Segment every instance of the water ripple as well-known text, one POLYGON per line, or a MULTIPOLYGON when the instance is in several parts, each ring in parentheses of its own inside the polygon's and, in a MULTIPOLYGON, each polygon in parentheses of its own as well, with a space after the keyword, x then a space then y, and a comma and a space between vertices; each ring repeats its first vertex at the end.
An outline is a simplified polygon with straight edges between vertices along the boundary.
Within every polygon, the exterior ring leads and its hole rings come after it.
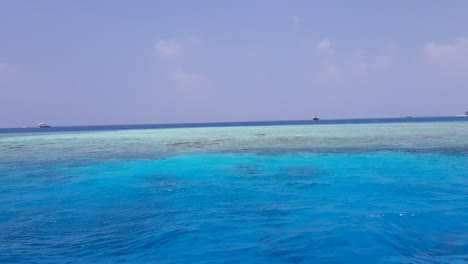
POLYGON ((162 159, 100 160, 95 162, 39 163, 35 161, 0 167, 0 205, 0 263, 303 263, 465 263, 468 256, 468 181, 468 155, 427 154, 400 152, 371 152, 366 153, 321 153, 270 155, 235 154, 197 155, 182 155, 162 159))

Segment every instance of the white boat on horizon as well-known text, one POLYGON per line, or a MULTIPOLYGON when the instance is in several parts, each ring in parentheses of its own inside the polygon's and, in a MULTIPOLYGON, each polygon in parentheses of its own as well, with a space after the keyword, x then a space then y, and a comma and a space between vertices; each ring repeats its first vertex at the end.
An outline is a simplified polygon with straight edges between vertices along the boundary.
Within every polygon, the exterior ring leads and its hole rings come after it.
POLYGON ((50 128, 51 126, 45 123, 41 122, 36 126, 39 128, 50 128))

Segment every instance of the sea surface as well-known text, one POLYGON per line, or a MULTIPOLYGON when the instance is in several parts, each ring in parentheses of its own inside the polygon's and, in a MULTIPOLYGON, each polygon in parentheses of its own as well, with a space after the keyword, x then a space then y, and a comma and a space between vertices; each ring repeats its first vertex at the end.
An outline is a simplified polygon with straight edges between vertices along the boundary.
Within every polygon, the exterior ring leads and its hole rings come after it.
POLYGON ((319 121, 295 121, 239 123, 118 126, 7 129, 0 130, 0 263, 312 263, 468 263, 468 118, 423 118, 319 121))

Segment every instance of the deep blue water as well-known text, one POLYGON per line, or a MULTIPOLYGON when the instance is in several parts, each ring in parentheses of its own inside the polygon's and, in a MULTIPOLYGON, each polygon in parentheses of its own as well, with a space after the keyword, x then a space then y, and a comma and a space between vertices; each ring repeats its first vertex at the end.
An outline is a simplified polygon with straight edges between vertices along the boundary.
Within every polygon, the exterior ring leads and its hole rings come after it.
POLYGON ((318 121, 308 120, 267 121, 232 122, 193 123, 156 124, 114 125, 84 126, 53 126, 49 128, 41 129, 36 127, 18 128, 0 128, 0 133, 17 133, 48 132, 65 132, 88 131, 126 130, 129 129, 153 129, 176 128, 218 127, 256 126, 300 125, 317 125, 350 124, 361 124, 384 123, 407 123, 430 122, 443 122, 468 121, 468 117, 464 116, 452 116, 448 117, 422 117, 400 118, 374 118, 352 119, 323 119, 318 121))
MULTIPOLYGON (((337 146, 330 146, 330 151, 307 149, 293 152, 287 136, 267 140, 285 142, 280 151, 269 152, 260 140, 281 129, 273 127, 240 134, 245 128, 238 128, 235 135, 227 137, 237 145, 263 146, 254 152, 230 151, 231 147, 207 149, 197 147, 195 152, 181 129, 175 137, 175 130, 149 141, 151 135, 166 131, 135 132, 127 131, 25 135, 21 133, 0 136, 0 263, 468 263, 468 157, 462 135, 468 135, 468 123, 452 123, 436 122, 432 125, 414 128, 412 124, 388 124, 384 130, 394 128, 386 137, 371 138, 382 128, 357 125, 345 129, 340 126, 327 128, 335 142, 348 142, 349 131, 361 130, 365 137, 355 142, 356 150, 349 152, 337 146), (427 145, 422 152, 417 149, 417 139, 427 145), (250 133, 260 136, 251 142, 244 138, 250 133), (427 128, 434 130, 418 137, 413 136, 427 128), (434 152, 426 142, 438 142, 434 152), (143 140, 149 148, 139 148, 138 141, 143 140), (167 137, 183 140, 180 144, 171 142, 167 137), (143 156, 155 148, 155 157, 143 156), (366 138, 379 141, 372 144, 366 143, 366 138), (413 140, 401 141, 402 134, 413 140), (120 140, 104 141, 111 136, 120 140), (382 145, 385 151, 375 148, 382 145)), ((207 139, 216 134, 210 130, 190 129, 187 134, 203 144, 199 136, 210 133, 207 139)), ((311 133, 311 138, 318 139, 314 126, 304 126, 302 135, 311 133)), ((231 128, 216 131, 217 135, 230 132, 231 128)), ((300 138, 304 144, 310 139, 300 138)))

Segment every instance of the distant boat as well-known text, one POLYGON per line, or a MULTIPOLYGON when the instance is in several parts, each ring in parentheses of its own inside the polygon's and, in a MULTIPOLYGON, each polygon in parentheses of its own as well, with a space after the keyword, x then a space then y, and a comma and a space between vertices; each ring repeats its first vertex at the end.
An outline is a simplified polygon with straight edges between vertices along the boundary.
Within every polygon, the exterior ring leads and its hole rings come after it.
POLYGON ((51 126, 45 123, 41 122, 36 126, 39 128, 50 128, 51 126))
POLYGON ((320 120, 320 118, 316 116, 311 120, 316 121, 320 120))

